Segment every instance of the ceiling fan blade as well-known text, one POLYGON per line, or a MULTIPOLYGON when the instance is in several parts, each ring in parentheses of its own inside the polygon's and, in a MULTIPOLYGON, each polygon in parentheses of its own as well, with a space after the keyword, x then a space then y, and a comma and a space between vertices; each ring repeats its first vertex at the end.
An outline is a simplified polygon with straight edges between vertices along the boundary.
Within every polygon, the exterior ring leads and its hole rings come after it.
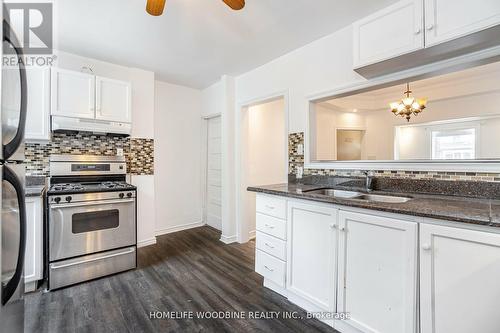
POLYGON ((240 10, 244 8, 245 6, 245 0, 223 0, 224 3, 234 10, 240 10))
POLYGON ((162 15, 165 6, 166 0, 147 0, 146 10, 150 15, 154 16, 158 16, 162 15))

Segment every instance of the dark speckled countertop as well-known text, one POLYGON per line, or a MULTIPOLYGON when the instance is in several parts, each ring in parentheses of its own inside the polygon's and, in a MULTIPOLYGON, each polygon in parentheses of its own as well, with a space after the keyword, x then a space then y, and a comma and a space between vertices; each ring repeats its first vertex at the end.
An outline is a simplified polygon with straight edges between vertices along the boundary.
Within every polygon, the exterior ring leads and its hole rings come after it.
POLYGON ((345 199, 309 193, 305 192, 312 190, 326 188, 331 188, 363 192, 356 188, 347 188, 343 186, 326 186, 321 184, 309 185, 291 183, 287 184, 282 184, 253 187, 249 187, 248 191, 288 197, 335 204, 340 205, 409 215, 433 218, 465 223, 488 226, 500 227, 500 200, 439 195, 376 191, 370 192, 370 194, 395 195, 403 196, 412 198, 413 199, 405 203, 385 203, 352 199, 345 199))
POLYGON ((26 176, 25 195, 27 197, 34 197, 41 196, 43 195, 46 188, 46 177, 38 176, 26 176))

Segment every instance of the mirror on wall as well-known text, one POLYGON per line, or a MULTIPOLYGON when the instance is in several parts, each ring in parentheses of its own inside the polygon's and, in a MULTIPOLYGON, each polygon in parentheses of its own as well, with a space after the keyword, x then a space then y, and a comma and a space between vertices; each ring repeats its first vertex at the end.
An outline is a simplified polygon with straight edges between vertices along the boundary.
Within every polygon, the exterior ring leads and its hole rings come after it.
POLYGON ((309 150, 311 162, 344 161, 391 161, 428 160, 432 161, 500 159, 500 89, 500 63, 493 63, 456 72, 337 98, 325 99, 312 103, 309 116, 309 150))

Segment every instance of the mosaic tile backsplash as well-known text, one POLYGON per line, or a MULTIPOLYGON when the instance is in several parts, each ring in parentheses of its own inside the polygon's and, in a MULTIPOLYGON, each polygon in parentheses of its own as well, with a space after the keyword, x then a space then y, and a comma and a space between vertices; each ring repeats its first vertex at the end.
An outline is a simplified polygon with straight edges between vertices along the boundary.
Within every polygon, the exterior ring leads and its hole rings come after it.
POLYGON ((58 132, 52 134, 51 142, 45 143, 26 143, 25 156, 27 175, 36 175, 49 176, 49 157, 53 154, 86 155, 98 155, 111 156, 116 155, 118 148, 122 148, 127 161, 127 172, 136 175, 154 175, 154 140, 150 139, 129 138, 129 137, 96 134, 88 132, 58 132))
MULTIPOLYGON (((500 173, 487 173, 465 172, 437 172, 431 171, 401 171, 375 170, 377 177, 400 178, 435 180, 464 181, 500 182, 500 173)), ((297 146, 300 144, 304 144, 304 133, 301 132, 289 134, 289 174, 294 175, 297 171, 297 167, 304 167, 304 156, 297 153, 297 146)), ((341 170, 319 169, 304 169, 304 175, 345 176, 360 176, 360 177, 364 176, 362 170, 341 170)))

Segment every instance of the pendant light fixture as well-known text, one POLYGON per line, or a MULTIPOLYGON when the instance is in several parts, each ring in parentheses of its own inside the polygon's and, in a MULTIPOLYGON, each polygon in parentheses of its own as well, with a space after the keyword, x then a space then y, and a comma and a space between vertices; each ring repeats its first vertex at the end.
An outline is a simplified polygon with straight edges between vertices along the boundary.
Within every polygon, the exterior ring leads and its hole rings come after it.
POLYGON ((390 103, 391 110, 395 116, 400 116, 406 118, 409 123, 412 115, 416 116, 423 111, 426 107, 427 103, 427 99, 417 99, 412 96, 412 92, 410 89, 409 83, 407 83, 407 88, 404 94, 404 98, 398 102, 390 103))
MULTIPOLYGON (((167 0, 147 0, 146 10, 150 15, 154 16, 158 16, 162 15, 165 7, 166 1, 167 0)), ((245 0, 221 0, 229 7, 234 10, 240 10, 244 8, 245 6, 245 0)), ((206 1, 204 0, 199 0, 202 1, 206 1)))

